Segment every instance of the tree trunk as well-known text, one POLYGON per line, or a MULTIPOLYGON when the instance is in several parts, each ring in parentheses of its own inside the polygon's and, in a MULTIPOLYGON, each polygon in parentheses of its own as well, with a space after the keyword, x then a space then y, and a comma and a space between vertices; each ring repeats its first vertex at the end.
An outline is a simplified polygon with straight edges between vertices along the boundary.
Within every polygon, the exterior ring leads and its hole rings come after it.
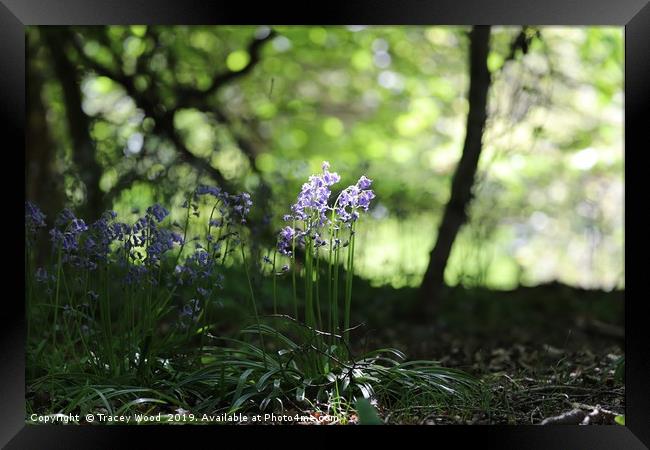
MULTIPOLYGON (((64 203, 64 193, 63 178, 57 170, 55 165, 57 148, 52 140, 46 117, 47 111, 42 98, 42 90, 46 75, 37 69, 35 62, 31 53, 26 60, 26 101, 27 105, 26 118, 25 151, 25 178, 26 182, 25 191, 26 199, 36 204, 46 215, 46 223, 51 227, 57 214, 61 211, 64 203)), ((49 236, 44 233, 40 233, 36 242, 35 263, 39 266, 44 265, 50 246, 49 236)), ((28 47, 28 52, 34 52, 33 47, 28 47)))
POLYGON ((482 137, 487 117, 487 96, 491 81, 487 60, 489 49, 490 26, 473 26, 470 35, 470 53, 469 57, 470 75, 470 82, 468 98, 469 104, 465 139, 462 154, 452 181, 450 200, 447 204, 439 227, 437 240, 430 254, 430 260, 420 290, 420 302, 421 310, 431 311, 436 308, 444 282, 444 273, 454 241, 461 227, 467 219, 466 209, 472 198, 472 190, 482 147, 482 137))
POLYGON ((61 211, 63 204, 63 179, 55 170, 56 149, 50 134, 46 118, 46 109, 41 96, 44 78, 34 66, 34 61, 28 58, 26 70, 27 76, 26 90, 27 98, 27 107, 25 146, 26 192, 26 198, 36 204, 46 214, 49 224, 53 219, 54 215, 61 211))
POLYGON ((77 71, 65 52, 68 45, 68 37, 65 30, 54 28, 47 32, 44 39, 47 43, 56 76, 62 87, 69 133, 73 148, 73 158, 86 191, 85 205, 82 212, 85 220, 92 221, 99 218, 104 208, 104 203, 99 185, 102 170, 95 157, 96 150, 89 131, 90 123, 89 119, 82 108, 82 100, 77 71))

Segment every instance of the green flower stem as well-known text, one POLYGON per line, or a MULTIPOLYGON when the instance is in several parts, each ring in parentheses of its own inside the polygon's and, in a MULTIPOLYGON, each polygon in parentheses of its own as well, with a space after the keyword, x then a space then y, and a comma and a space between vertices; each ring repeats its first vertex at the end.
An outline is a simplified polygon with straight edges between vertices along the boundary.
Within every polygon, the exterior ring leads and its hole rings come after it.
POLYGON ((292 271, 293 298, 295 319, 299 321, 298 310, 297 292, 296 281, 296 268, 297 262, 295 252, 295 246, 296 248, 295 242, 296 238, 295 233, 295 218, 293 222, 294 235, 292 239, 292 252, 291 257, 293 258, 292 271))
MULTIPOLYGON (((332 333, 335 334, 338 332, 339 324, 338 299, 339 272, 340 256, 340 245, 339 248, 335 249, 334 271, 333 282, 333 298, 332 302, 333 310, 333 326, 332 333)), ((338 228, 335 232, 335 239, 339 239, 339 231, 338 228)))
POLYGON ((263 334, 261 330, 261 323, 259 317, 252 284, 248 268, 245 254, 243 240, 240 245, 243 263, 248 283, 253 310, 258 329, 259 336, 260 340, 260 344, 263 355, 265 370, 267 367, 267 360, 263 334))
POLYGON ((354 231, 355 227, 354 221, 351 226, 350 241, 348 248, 346 275, 345 309, 344 314, 344 336, 345 342, 349 344, 350 312, 351 308, 352 286, 354 274, 354 253, 355 235, 354 231))
POLYGON ((316 304, 317 316, 319 330, 323 330, 322 311, 321 313, 320 297, 319 292, 320 268, 319 247, 316 248, 316 253, 315 257, 316 261, 315 274, 315 300, 316 304))
POLYGON ((339 249, 334 247, 334 243, 338 236, 339 229, 336 225, 336 208, 340 198, 340 193, 331 209, 330 220, 328 269, 328 290, 329 302, 328 323, 330 328, 331 338, 331 343, 334 344, 335 340, 334 336, 338 327, 338 301, 337 297, 338 285, 338 257, 339 249))
POLYGON ((190 210, 191 206, 194 196, 194 191, 189 197, 187 205, 187 211, 184 229, 183 234, 182 242, 175 260, 174 267, 177 265, 186 243, 187 234, 189 226, 190 214, 190 210))
MULTIPOLYGON (((333 267, 333 259, 333 217, 332 220, 332 224, 330 227, 329 243, 328 260, 328 276, 327 280, 328 298, 329 303, 328 314, 328 331, 332 334, 334 333, 333 314, 333 291, 332 287, 333 267)), ((330 336, 332 342, 333 344, 333 336, 330 336)))
MULTIPOLYGON (((306 324, 310 327, 314 327, 314 324, 313 295, 312 285, 313 281, 313 274, 312 261, 313 257, 312 252, 313 242, 311 238, 307 237, 305 244, 305 318, 306 324)), ((309 224, 305 224, 305 228, 308 229, 309 224)))
POLYGON ((276 266, 276 262, 277 250, 274 250, 273 257, 272 265, 273 289, 273 311, 276 316, 278 314, 277 305, 277 283, 276 266))
POLYGON ((227 232, 226 235, 226 244, 224 250, 221 263, 222 266, 225 266, 225 262, 229 249, 230 239, 227 239, 227 232))
POLYGON ((61 271, 61 264, 62 248, 60 245, 58 250, 57 265, 56 288, 55 294, 54 317, 53 330, 52 328, 53 345, 56 346, 56 330, 58 318, 59 298, 60 287, 61 271))

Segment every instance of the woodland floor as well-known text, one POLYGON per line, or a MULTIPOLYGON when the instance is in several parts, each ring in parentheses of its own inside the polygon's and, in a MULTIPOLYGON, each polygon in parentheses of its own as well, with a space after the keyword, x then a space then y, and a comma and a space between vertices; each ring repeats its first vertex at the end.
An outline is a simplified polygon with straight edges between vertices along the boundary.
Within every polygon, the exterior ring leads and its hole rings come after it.
MULTIPOLYGON (((374 303, 361 302, 356 323, 364 323, 357 331, 358 353, 374 348, 391 347, 404 351, 410 360, 422 359, 439 361, 445 367, 461 369, 480 379, 484 387, 484 399, 443 406, 407 398, 399 408, 382 409, 379 404, 379 415, 388 424, 424 425, 469 424, 485 425, 496 424, 541 424, 544 420, 556 424, 615 424, 614 416, 624 414, 625 389, 622 375, 617 372, 617 363, 623 355, 624 335, 624 308, 623 291, 608 292, 578 289, 554 283, 530 288, 524 287, 511 291, 472 290, 457 288, 449 290, 439 306, 437 317, 428 325, 414 325, 407 312, 411 310, 409 303, 416 301, 416 291, 411 289, 372 288, 361 281, 355 285, 355 295, 374 299, 374 303)), ((356 423, 358 418, 354 414, 347 418, 348 423, 356 423)))
POLYGON ((531 288, 522 288, 508 292, 454 289, 440 305, 438 318, 430 326, 412 326, 396 312, 392 327, 376 328, 386 331, 367 334, 367 346, 388 345, 405 350, 410 359, 435 359, 445 366, 464 370, 484 381, 489 401, 478 405, 465 405, 445 411, 426 405, 413 404, 401 411, 385 411, 383 417, 389 423, 416 424, 540 424, 544 419, 556 423, 580 423, 585 415, 592 413, 591 423, 613 424, 615 415, 624 413, 624 387, 621 376, 616 373, 616 362, 623 354, 623 292, 586 291, 556 284, 531 288))
MULTIPOLYGON (((409 313, 417 297, 414 289, 375 288, 355 279, 355 303, 355 308, 352 323, 361 324, 354 332, 355 351, 392 347, 403 351, 410 360, 436 360, 444 367, 460 369, 480 379, 483 387, 481 398, 442 406, 422 398, 406 398, 398 405, 387 409, 378 404, 380 417, 388 424, 540 424, 545 420, 557 423, 579 424, 590 414, 590 423, 614 424, 614 417, 624 414, 624 386, 618 362, 623 355, 624 291, 607 292, 582 290, 556 284, 505 291, 454 288, 449 290, 438 306, 438 313, 425 325, 414 325, 409 313)), ((290 411, 286 414, 310 414, 320 417, 318 411, 290 411)), ((344 419, 348 423, 358 422, 354 414, 344 419)), ((162 413, 177 413, 163 408, 162 413)))

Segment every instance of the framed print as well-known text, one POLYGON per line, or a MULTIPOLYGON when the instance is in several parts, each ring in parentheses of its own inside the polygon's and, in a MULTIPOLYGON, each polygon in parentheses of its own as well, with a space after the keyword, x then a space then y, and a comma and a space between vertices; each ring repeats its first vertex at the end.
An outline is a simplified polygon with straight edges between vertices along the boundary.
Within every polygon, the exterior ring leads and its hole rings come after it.
POLYGON ((9 157, 25 153, 17 164, 6 162, 7 242, 21 248, 6 254, 6 279, 1 440, 9 448, 107 448, 168 433, 239 433, 243 424, 263 433, 442 433, 461 441, 472 433, 500 448, 648 448, 649 351, 644 334, 641 216, 643 133, 648 97, 650 6, 643 0, 618 2, 485 4, 477 1, 332 2, 307 8, 220 3, 29 1, 1 0, 0 13, 2 55, 0 101, 9 157), (24 164, 23 199, 10 169, 24 164), (14 219, 20 201, 25 205, 25 222, 14 219))

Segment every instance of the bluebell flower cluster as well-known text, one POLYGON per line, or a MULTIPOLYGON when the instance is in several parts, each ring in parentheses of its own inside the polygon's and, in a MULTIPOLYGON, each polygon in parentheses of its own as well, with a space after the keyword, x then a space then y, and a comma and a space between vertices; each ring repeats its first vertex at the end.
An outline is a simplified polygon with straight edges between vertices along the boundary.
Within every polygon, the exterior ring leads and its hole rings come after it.
MULTIPOLYGON (((281 254, 291 255, 293 245, 304 245, 304 241, 314 230, 324 226, 330 222, 326 214, 330 211, 328 204, 331 194, 331 187, 340 181, 340 176, 334 172, 330 172, 330 164, 326 160, 322 165, 322 174, 309 176, 308 182, 303 184, 296 202, 291 207, 292 214, 283 215, 284 222, 292 222, 292 226, 286 226, 280 231, 278 243, 278 250, 281 254), (304 229, 297 227, 296 222, 304 223, 304 229)), ((318 240, 319 245, 324 241, 318 240)), ((312 238, 318 236, 317 232, 312 238)))
POLYGON ((162 222, 169 214, 169 211, 165 209, 165 208, 158 204, 156 204, 146 209, 148 210, 147 211, 147 216, 154 218, 158 223, 162 222))
POLYGON ((155 229, 151 236, 149 244, 146 249, 146 256, 147 254, 146 262, 149 266, 158 263, 164 253, 174 248, 174 244, 182 244, 182 238, 178 233, 165 229, 155 229))
POLYGON ((238 223, 245 224, 253 204, 250 194, 246 192, 238 194, 231 194, 217 187, 201 185, 197 188, 196 193, 199 197, 208 195, 213 197, 220 204, 219 212, 222 219, 218 221, 214 219, 215 223, 213 226, 220 226, 238 223))
POLYGON ((292 253, 293 240, 296 235, 295 229, 289 226, 285 226, 279 233, 278 246, 278 250, 281 254, 290 256, 292 253))
POLYGON ((219 187, 202 185, 197 188, 196 194, 200 196, 205 195, 210 195, 218 199, 220 199, 223 197, 224 193, 219 187))
POLYGON ((54 228, 50 232, 51 240, 55 248, 60 248, 62 252, 62 257, 65 262, 75 260, 77 251, 79 247, 80 238, 83 232, 87 231, 88 227, 82 219, 77 218, 72 211, 68 209, 64 209, 57 217, 54 228))
POLYGON ((195 285, 202 289, 199 285, 213 285, 210 287, 222 288, 223 276, 216 271, 218 263, 217 259, 202 248, 197 248, 193 254, 188 257, 182 265, 177 265, 175 271, 177 278, 177 282, 181 285, 195 285))
POLYGON ((337 204, 336 211, 337 215, 341 222, 348 224, 357 220, 359 216, 358 210, 368 211, 371 202, 375 197, 374 192, 368 188, 371 186, 372 180, 362 176, 355 185, 351 185, 341 192, 337 204))
POLYGON ((234 195, 230 197, 232 207, 235 217, 240 223, 245 224, 249 213, 253 204, 249 193, 244 192, 238 195, 234 195))
MULTIPOLYGON (((251 194, 244 192, 233 196, 216 187, 202 186, 196 190, 186 203, 188 215, 184 227, 176 223, 168 224, 170 212, 158 203, 137 214, 135 223, 123 223, 118 221, 116 212, 108 211, 92 223, 87 223, 67 208, 54 218, 54 225, 49 232, 52 244, 51 264, 47 268, 39 267, 28 281, 37 292, 51 297, 54 291, 64 293, 75 300, 66 305, 64 299, 58 304, 65 321, 77 327, 83 335, 104 331, 102 322, 106 317, 103 300, 123 298, 128 302, 144 300, 143 307, 132 311, 134 315, 131 320, 138 320, 150 313, 156 320, 157 314, 166 314, 174 309, 166 309, 161 313, 156 309, 159 302, 175 303, 179 308, 180 323, 186 328, 195 326, 205 307, 219 305, 216 289, 223 289, 223 275, 219 273, 230 252, 238 250, 237 245, 242 241, 247 229, 241 225, 246 223, 253 205, 251 194), (207 234, 191 237, 191 212, 197 217, 203 209, 200 197, 212 204, 207 234), (174 273, 165 272, 166 262, 176 266, 174 273), (168 290, 151 289, 157 285, 165 286, 168 290), (138 290, 145 290, 146 296, 139 295, 138 290), (118 295, 108 295, 118 289, 118 295)), ((35 204, 25 202, 26 235, 35 235, 38 230, 46 227, 45 216, 35 204)))
POLYGON ((330 187, 340 181, 340 176, 336 173, 328 171, 330 166, 328 162, 323 162, 322 167, 323 174, 310 176, 308 182, 303 184, 296 203, 292 206, 293 220, 310 221, 316 219, 320 227, 327 222, 328 201, 331 194, 330 187))
POLYGON ((180 284, 191 284, 195 283, 197 279, 206 278, 210 276, 214 268, 214 260, 209 253, 202 248, 198 247, 195 252, 186 259, 183 265, 177 265, 175 269, 180 284))
POLYGON ((44 228, 46 225, 45 220, 46 216, 34 203, 27 201, 25 203, 25 223, 27 234, 33 234, 40 228, 44 228))
POLYGON ((115 211, 108 211, 99 219, 89 227, 88 232, 83 241, 81 254, 84 260, 84 266, 92 269, 96 268, 99 262, 107 263, 111 249, 112 242, 124 234, 123 227, 129 227, 124 224, 111 222, 117 217, 115 211))
MULTIPOLYGON (((367 212, 375 195, 370 187, 373 181, 365 176, 361 176, 356 184, 345 188, 338 197, 333 206, 329 206, 332 186, 340 181, 340 176, 334 172, 330 172, 330 165, 327 161, 322 163, 322 174, 310 176, 308 182, 303 185, 296 201, 291 207, 292 214, 288 214, 283 217, 284 222, 292 222, 292 226, 286 226, 279 232, 277 248, 281 254, 291 256, 293 246, 299 246, 304 245, 306 238, 312 241, 315 248, 327 245, 328 241, 322 237, 320 230, 331 226, 338 230, 343 223, 349 227, 359 218, 360 211, 367 212), (304 225, 304 230, 297 225, 301 221, 304 225), (327 216, 331 213, 331 219, 327 216)), ((335 239, 339 242, 332 242, 336 249, 340 246, 340 240, 335 239)))
MULTIPOLYGON (((56 218, 55 225, 49 232, 55 254, 61 256, 61 262, 83 269, 95 270, 100 264, 109 264, 113 250, 122 249, 121 255, 126 255, 126 259, 117 259, 120 264, 127 269, 127 283, 137 283, 148 273, 150 268, 158 264, 163 254, 172 249, 174 245, 182 243, 182 237, 177 233, 161 227, 160 224, 170 213, 158 203, 146 209, 145 215, 137 220, 133 226, 116 221, 117 214, 113 211, 107 211, 96 221, 89 226, 69 209, 64 209, 56 218)), ((44 216, 36 206, 26 202, 26 225, 29 231, 44 226, 44 216)))
POLYGON ((125 240, 125 247, 134 260, 142 262, 149 267, 156 265, 164 254, 173 248, 175 244, 182 244, 182 237, 177 233, 161 227, 158 225, 170 214, 167 210, 158 204, 148 207, 145 215, 137 220, 130 231, 127 226, 122 225, 119 229, 123 236, 127 236, 125 240), (145 248, 144 253, 139 250, 142 246, 145 248))

